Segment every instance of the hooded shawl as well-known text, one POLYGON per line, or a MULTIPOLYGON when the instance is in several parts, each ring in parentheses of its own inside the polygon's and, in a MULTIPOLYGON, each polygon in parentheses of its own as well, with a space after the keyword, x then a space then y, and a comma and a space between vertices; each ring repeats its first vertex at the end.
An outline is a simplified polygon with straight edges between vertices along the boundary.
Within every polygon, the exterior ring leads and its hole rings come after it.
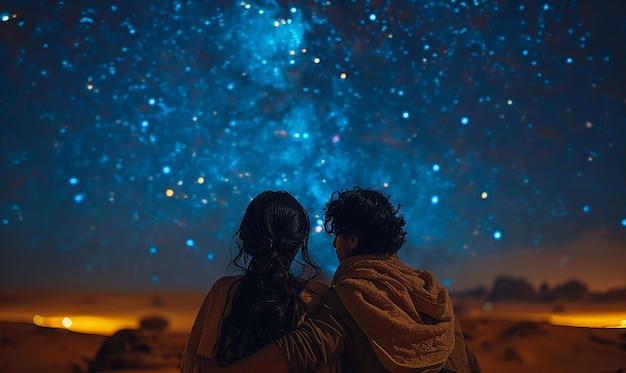
POLYGON ((335 273, 332 284, 345 307, 368 338, 379 361, 392 372, 406 372, 429 368, 439 369, 443 365, 454 346, 454 314, 451 300, 446 289, 441 288, 430 272, 423 270, 416 270, 401 262, 396 254, 389 256, 377 255, 356 255, 343 260, 335 273))

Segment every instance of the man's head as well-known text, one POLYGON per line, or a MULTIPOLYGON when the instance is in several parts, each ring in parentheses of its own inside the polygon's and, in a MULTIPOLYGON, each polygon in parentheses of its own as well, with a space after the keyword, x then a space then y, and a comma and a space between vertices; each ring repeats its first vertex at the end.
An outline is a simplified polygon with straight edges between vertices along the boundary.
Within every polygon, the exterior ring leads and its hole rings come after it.
POLYGON ((405 241, 407 232, 403 228, 406 224, 404 217, 399 212, 400 206, 394 207, 389 200, 389 196, 384 194, 379 190, 356 187, 351 190, 344 189, 334 192, 324 208, 325 220, 325 231, 336 235, 335 245, 341 244, 350 251, 348 255, 338 252, 341 261, 347 256, 363 254, 393 254, 401 248, 405 241))

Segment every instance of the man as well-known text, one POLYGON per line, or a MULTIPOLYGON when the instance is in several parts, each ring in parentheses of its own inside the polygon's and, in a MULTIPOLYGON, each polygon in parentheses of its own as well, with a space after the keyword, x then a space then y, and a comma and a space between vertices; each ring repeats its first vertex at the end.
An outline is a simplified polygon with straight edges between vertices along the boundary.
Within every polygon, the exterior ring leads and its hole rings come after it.
POLYGON ((396 253, 405 243, 406 234, 404 218, 383 193, 377 190, 357 188, 335 192, 324 208, 326 232, 336 235, 333 242, 340 263, 332 281, 330 289, 315 312, 297 329, 246 358, 224 368, 218 368, 214 372, 303 372, 314 371, 340 359, 342 372, 481 372, 480 367, 473 353, 467 348, 448 294, 427 271, 413 269, 400 261, 396 253))

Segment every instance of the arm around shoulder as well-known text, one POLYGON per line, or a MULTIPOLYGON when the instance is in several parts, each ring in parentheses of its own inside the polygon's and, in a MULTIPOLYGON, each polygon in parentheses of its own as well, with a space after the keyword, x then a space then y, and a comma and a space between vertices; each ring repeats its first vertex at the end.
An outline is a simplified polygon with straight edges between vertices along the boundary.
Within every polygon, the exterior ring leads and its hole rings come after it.
POLYGON ((288 362, 286 361, 277 345, 271 343, 253 354, 226 367, 214 368, 208 370, 207 373, 247 373, 251 372, 260 373, 288 373, 289 369, 288 362))

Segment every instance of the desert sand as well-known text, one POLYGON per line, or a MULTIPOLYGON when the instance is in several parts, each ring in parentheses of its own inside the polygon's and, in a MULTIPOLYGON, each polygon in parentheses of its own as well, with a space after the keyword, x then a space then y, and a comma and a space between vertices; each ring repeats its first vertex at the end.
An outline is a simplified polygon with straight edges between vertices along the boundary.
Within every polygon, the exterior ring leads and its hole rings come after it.
MULTIPOLYGON (((131 369, 111 369, 106 372, 144 373, 151 372, 165 373, 176 372, 188 333, 204 295, 199 293, 171 294, 17 293, 3 292, 0 298, 0 373, 56 373, 87 372, 107 339, 119 330, 126 329, 133 330, 140 329, 140 320, 148 318, 167 320, 167 328, 158 332, 160 337, 152 337, 150 344, 138 350, 127 343, 125 364, 135 367, 131 369)), ((598 372, 626 372, 626 329, 619 325, 609 328, 597 326, 626 322, 626 301, 597 304, 576 302, 572 303, 546 304, 503 302, 493 304, 480 299, 463 298, 455 300, 455 307, 470 347, 476 353, 484 372, 537 372, 598 372), (597 327, 558 325, 586 322, 597 327)))

